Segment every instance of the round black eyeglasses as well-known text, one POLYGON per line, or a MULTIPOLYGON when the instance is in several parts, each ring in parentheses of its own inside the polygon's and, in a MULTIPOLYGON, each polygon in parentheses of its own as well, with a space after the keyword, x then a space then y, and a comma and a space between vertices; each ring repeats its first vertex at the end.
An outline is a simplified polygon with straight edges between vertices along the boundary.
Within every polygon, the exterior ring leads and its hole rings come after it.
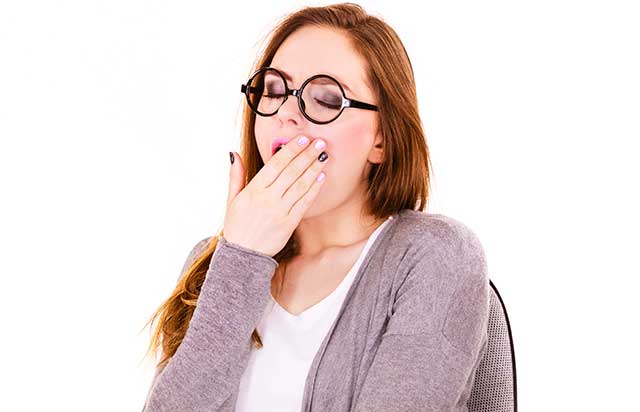
POLYGON ((355 108, 378 111, 378 107, 373 105, 346 97, 343 87, 335 78, 325 74, 318 74, 311 77, 304 82, 299 89, 289 89, 283 74, 275 68, 265 67, 258 70, 252 74, 246 84, 241 84, 241 92, 245 94, 246 100, 251 110, 264 117, 274 116, 290 95, 297 97, 299 109, 306 119, 316 124, 327 124, 337 119, 346 108, 355 108))

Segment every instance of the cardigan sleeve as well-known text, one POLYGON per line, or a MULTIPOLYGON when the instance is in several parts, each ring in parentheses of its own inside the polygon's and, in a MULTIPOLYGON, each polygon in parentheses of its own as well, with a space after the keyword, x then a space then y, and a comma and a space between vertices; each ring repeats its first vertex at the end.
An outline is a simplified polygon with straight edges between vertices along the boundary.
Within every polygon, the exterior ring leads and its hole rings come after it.
MULTIPOLYGON (((232 412, 235 407, 235 401, 242 374, 247 365, 251 349, 250 337, 268 303, 271 279, 278 265, 277 261, 270 256, 227 241, 222 235, 214 251, 191 319, 184 337, 176 352, 163 369, 156 369, 142 412, 232 412)), ((204 247, 205 238, 193 248, 184 264, 181 276, 204 247)))
MULTIPOLYGON (((212 237, 208 237, 201 240, 194 245, 188 253, 187 257, 184 262, 181 270, 177 279, 176 280, 176 284, 181 279, 200 254, 204 251, 211 241, 212 237)), ((154 374, 148 389, 145 401, 145 407, 142 407, 144 411, 150 395, 159 375, 165 367, 157 366, 154 371, 154 374)))
POLYGON ((359 393, 354 394, 354 404, 351 410, 356 412, 463 411, 468 400, 476 369, 486 350, 490 287, 484 252, 478 238, 466 226, 455 225, 442 236, 435 238, 429 237, 421 249, 415 262, 397 290, 388 323, 359 393))

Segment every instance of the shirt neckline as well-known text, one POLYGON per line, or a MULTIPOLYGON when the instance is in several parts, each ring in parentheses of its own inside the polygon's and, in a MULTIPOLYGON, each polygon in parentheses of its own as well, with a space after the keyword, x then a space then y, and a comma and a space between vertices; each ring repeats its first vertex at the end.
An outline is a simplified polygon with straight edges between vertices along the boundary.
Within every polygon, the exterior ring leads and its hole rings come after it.
POLYGON ((356 268, 360 267, 361 263, 371 250, 371 246, 378 233, 396 216, 394 215, 388 218, 375 229, 368 238, 359 255, 354 264, 352 265, 347 274, 333 291, 320 301, 296 315, 291 313, 282 307, 274 298, 269 289, 269 294, 273 307, 272 309, 288 322, 294 324, 305 322, 311 318, 315 318, 317 314, 323 313, 322 309, 330 303, 334 301, 337 296, 345 289, 346 285, 351 283, 350 281, 354 276, 356 272, 356 268))

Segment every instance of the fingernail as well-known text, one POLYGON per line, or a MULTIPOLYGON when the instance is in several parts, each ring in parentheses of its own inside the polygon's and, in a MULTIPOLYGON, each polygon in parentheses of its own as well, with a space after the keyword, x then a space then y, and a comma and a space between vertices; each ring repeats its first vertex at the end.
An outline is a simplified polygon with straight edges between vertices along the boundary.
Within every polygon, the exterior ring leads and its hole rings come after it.
POLYGON ((234 156, 235 155, 231 152, 229 152, 230 159, 230 163, 233 164, 235 159, 234 156))
POLYGON ((314 147, 319 150, 325 147, 326 143, 322 140, 318 140, 315 144, 315 146, 314 147))
POLYGON ((309 139, 305 136, 303 136, 298 139, 298 144, 302 146, 307 144, 309 141, 309 139))

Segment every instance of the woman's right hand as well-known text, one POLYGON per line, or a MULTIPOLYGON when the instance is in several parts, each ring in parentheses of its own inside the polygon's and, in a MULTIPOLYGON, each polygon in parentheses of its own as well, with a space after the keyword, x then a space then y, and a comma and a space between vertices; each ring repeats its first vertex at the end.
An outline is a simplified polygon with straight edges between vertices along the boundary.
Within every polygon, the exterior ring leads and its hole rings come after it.
POLYGON ((245 170, 241 157, 234 152, 235 160, 230 169, 230 182, 223 228, 224 238, 229 242, 272 256, 278 253, 284 247, 318 193, 323 181, 317 180, 327 162, 317 159, 326 147, 315 148, 315 144, 322 139, 316 139, 303 145, 297 143, 302 136, 298 136, 290 141, 271 157, 264 166, 245 187, 245 170))

